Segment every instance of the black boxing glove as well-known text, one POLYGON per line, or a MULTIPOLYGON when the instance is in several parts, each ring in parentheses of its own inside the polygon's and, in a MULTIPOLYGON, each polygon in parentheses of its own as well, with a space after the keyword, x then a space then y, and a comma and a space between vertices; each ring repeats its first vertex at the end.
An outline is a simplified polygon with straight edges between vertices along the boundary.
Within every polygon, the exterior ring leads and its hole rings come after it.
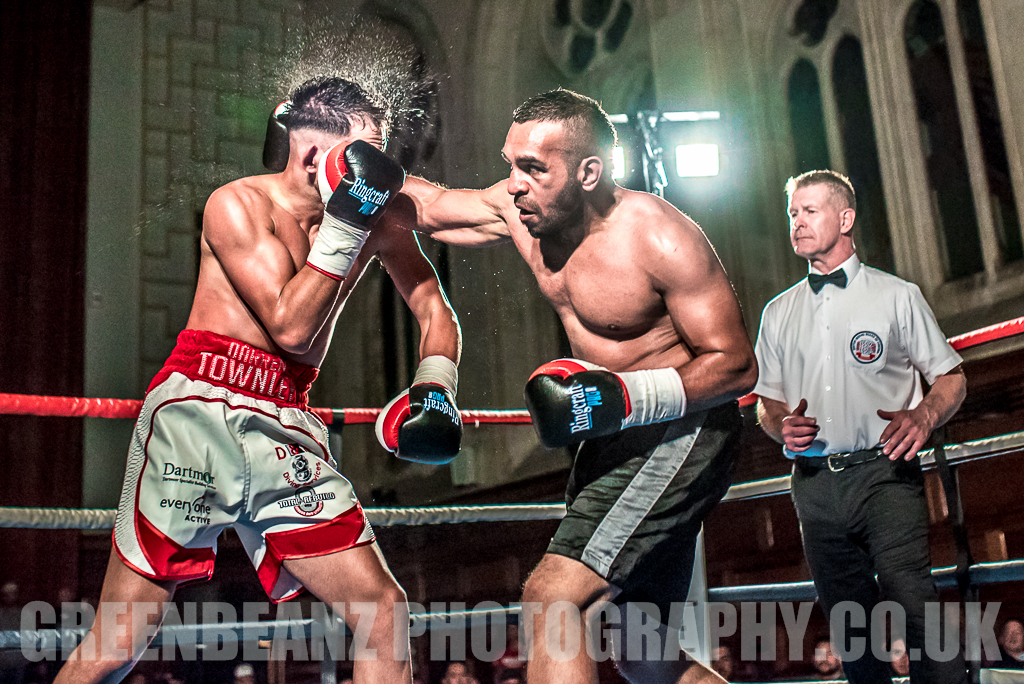
POLYGON ((288 129, 284 119, 290 110, 292 103, 289 99, 278 105, 269 117, 265 137, 262 161, 265 168, 274 173, 281 173, 287 166, 290 146, 288 129))
POLYGON ((401 166, 371 145, 361 140, 356 140, 346 147, 340 144, 331 148, 320 161, 317 172, 317 183, 325 208, 324 217, 307 259, 307 264, 319 272, 339 280, 347 276, 372 226, 376 222, 404 184, 405 173, 401 166))
POLYGON ((685 414, 686 399, 681 380, 675 368, 666 368, 615 373, 594 364, 574 359, 561 359, 542 365, 532 374, 525 387, 525 400, 539 438, 547 448, 560 447, 613 433, 629 427, 675 419, 685 414))
POLYGON ((445 464, 450 462, 460 451, 463 428, 461 418, 454 399, 457 387, 457 368, 448 357, 437 355, 424 358, 421 362, 411 387, 395 398, 383 409, 376 422, 375 431, 381 445, 403 460, 432 464, 445 464))

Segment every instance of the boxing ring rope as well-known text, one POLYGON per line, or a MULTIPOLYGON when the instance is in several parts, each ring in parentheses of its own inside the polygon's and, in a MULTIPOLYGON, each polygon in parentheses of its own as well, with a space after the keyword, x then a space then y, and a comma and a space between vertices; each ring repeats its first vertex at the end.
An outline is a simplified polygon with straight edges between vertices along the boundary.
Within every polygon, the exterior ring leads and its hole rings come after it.
MULTIPOLYGON (((142 400, 65 397, 0 393, 0 415, 25 415, 49 417, 87 417, 133 419, 137 418, 142 405, 142 400)), ((950 338, 949 342, 957 351, 1024 333, 1024 316, 950 338)), ((314 408, 310 410, 328 425, 344 425, 374 423, 382 408, 347 408, 343 409, 314 408)), ((512 409, 508 410, 460 410, 464 424, 527 424, 531 422, 527 410, 512 409)), ((752 405, 757 399, 752 395, 747 395, 740 400, 741 405, 752 405)))
MULTIPOLYGON (((566 511, 564 503, 378 508, 364 508, 365 514, 372 525, 386 526, 484 522, 512 522, 561 519, 566 511)), ((16 528, 70 530, 100 530, 113 529, 115 509, 81 509, 0 507, 0 528, 16 528)), ((975 440, 945 447, 949 462, 963 462, 996 456, 1024 450, 1024 431, 975 440)), ((790 475, 735 484, 730 487, 722 501, 737 501, 787 493, 790 487, 790 475)), ((934 465, 933 449, 920 451, 922 464, 926 469, 934 465)))
MULTIPOLYGON (((566 508, 563 503, 491 505, 422 507, 380 508, 364 508, 365 515, 372 525, 382 526, 415 525, 451 523, 530 521, 560 519, 565 515, 566 508)), ((115 509, 20 508, 16 507, 0 507, 0 528, 16 528, 70 530, 105 530, 114 528, 115 509)))
MULTIPOLYGON (((552 520, 565 516, 563 503, 543 504, 387 508, 364 508, 370 523, 381 526, 479 522, 552 520)), ((0 414, 70 417, 136 418, 143 402, 135 400, 57 397, 0 393, 0 414)), ((0 507, 0 528, 103 530, 113 528, 115 510, 0 507)), ((153 645, 161 644, 165 633, 182 645, 205 629, 231 631, 242 640, 277 629, 286 629, 293 639, 298 628, 306 639, 314 635, 314 619, 241 623, 195 624, 163 627, 154 639, 153 645)), ((707 588, 706 601, 781 601, 812 600, 816 597, 812 582, 787 583, 707 588)), ((1024 431, 944 447, 949 462, 960 462, 1016 452, 1024 450, 1024 431)), ((460 622, 494 619, 508 620, 520 614, 518 605, 493 609, 411 614, 411 627, 434 628, 460 622)), ((63 638, 85 634, 83 630, 0 631, 0 649, 35 645, 39 649, 59 648, 63 638)), ((1001 562, 972 564, 969 569, 971 582, 975 585, 1024 580, 1024 558, 1001 562)), ((1024 316, 949 339, 957 351, 1024 333, 1024 316)), ((735 501, 781 494, 789 490, 789 475, 732 485, 722 501, 735 501)), ((529 424, 529 413, 522 410, 461 410, 464 424, 529 424)), ((350 409, 310 409, 330 426, 373 423, 381 409, 354 408, 350 409)), ((938 587, 955 587, 956 566, 932 569, 938 587)), ((323 684, 336 681, 336 663, 326 649, 321 667, 323 684)), ((923 466, 934 466, 933 449, 920 451, 923 466)), ((751 395, 741 398, 741 405, 752 405, 757 399, 751 395)))
MULTIPOLYGON (((142 406, 142 400, 84 398, 0 393, 0 415, 24 415, 44 417, 84 417, 126 419, 137 419, 142 406)), ((326 425, 345 425, 374 423, 382 409, 376 408, 348 408, 344 409, 310 408, 311 412, 318 416, 326 425)), ((473 424, 477 427, 482 424, 527 424, 531 422, 528 410, 460 410, 464 424, 473 424)))

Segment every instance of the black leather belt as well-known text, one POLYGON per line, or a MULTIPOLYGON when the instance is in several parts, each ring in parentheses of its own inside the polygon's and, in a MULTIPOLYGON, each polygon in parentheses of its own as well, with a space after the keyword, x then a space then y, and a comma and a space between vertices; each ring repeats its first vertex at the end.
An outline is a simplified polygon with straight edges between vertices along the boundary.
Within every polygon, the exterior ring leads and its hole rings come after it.
POLYGON ((884 455, 881 448, 875 448, 846 453, 834 454, 826 456, 814 457, 795 456, 796 463, 802 468, 812 470, 820 470, 827 469, 833 472, 839 472, 849 467, 876 460, 884 455))

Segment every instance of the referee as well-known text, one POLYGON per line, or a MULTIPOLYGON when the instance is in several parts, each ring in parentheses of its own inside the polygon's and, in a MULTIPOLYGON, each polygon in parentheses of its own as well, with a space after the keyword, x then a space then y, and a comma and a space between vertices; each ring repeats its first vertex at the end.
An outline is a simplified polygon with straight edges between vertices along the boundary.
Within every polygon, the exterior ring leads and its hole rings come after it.
MULTIPOLYGON (((862 264, 856 255, 852 232, 856 211, 854 189, 846 177, 833 171, 812 171, 790 179, 786 187, 789 203, 790 237, 795 253, 809 262, 809 276, 770 301, 763 313, 755 350, 761 373, 754 391, 759 397, 757 412, 764 431, 784 446, 784 454, 793 460, 792 495, 800 523, 804 550, 822 608, 829 617, 840 602, 855 602, 867 617, 880 598, 901 604, 904 614, 912 684, 967 683, 963 652, 943 662, 929 658, 925 638, 938 645, 939 624, 925 624, 925 604, 939 601, 930 573, 927 509, 918 454, 933 430, 954 415, 964 399, 966 384, 959 355, 949 346, 918 286, 862 264), (931 388, 925 395, 922 377, 931 388)), ((890 682, 891 669, 879 655, 887 653, 884 630, 847 629, 850 637, 863 637, 864 653, 836 642, 851 684, 890 682)))

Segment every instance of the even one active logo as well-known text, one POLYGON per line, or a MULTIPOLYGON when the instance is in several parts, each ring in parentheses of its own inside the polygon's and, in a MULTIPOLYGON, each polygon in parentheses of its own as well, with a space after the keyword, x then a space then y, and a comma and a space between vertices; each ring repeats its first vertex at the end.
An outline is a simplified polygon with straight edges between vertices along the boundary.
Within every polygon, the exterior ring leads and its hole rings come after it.
POLYGON ((883 350, 883 343, 879 336, 872 332, 868 331, 862 331, 855 334, 851 341, 850 349, 854 357, 859 363, 868 364, 873 362, 880 358, 883 350))
POLYGON ((573 422, 570 426, 570 432, 574 434, 581 431, 588 430, 592 427, 592 420, 591 415, 592 407, 602 405, 602 399, 600 391, 595 386, 585 387, 575 383, 569 388, 571 399, 573 422))
POLYGON ((295 492, 295 496, 279 502, 279 508, 286 508, 293 505, 295 509, 300 515, 307 517, 315 516, 323 510, 323 501, 336 499, 334 492, 316 493, 312 487, 304 487, 299 489, 295 492))
POLYGON ((161 499, 160 508, 168 508, 183 511, 184 513, 183 519, 188 522, 203 524, 211 524, 211 517, 212 507, 205 502, 205 494, 191 501, 176 499, 161 499))
POLYGON ((381 192, 366 184, 362 177, 356 177, 354 184, 348 191, 349 194, 361 200, 363 203, 358 212, 365 215, 371 215, 375 213, 377 209, 384 205, 390 195, 390 191, 381 192))

